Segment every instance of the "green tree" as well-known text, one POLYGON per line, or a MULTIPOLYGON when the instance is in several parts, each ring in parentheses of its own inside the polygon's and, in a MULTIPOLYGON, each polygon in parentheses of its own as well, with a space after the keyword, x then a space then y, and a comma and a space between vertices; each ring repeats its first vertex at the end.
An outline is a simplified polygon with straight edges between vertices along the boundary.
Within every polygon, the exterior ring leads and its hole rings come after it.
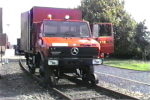
POLYGON ((135 39, 136 45, 138 49, 140 54, 142 54, 142 59, 145 60, 146 60, 146 56, 149 54, 150 54, 149 48, 150 46, 150 40, 149 42, 150 37, 150 33, 148 30, 147 32, 147 27, 145 25, 145 20, 142 22, 138 23, 137 27, 136 28, 136 32, 135 39))
POLYGON ((115 55, 121 55, 121 56, 125 55, 129 55, 133 56, 135 54, 133 54, 135 50, 135 43, 134 36, 136 35, 135 31, 137 24, 131 17, 131 15, 130 15, 124 10, 124 6, 125 2, 124 0, 82 0, 81 5, 79 8, 80 9, 83 11, 83 18, 88 21, 92 24, 92 23, 107 22, 113 23, 114 27, 115 46, 115 55))
POLYGON ((117 22, 118 24, 120 20, 122 15, 119 12, 123 10, 124 8, 124 1, 120 2, 119 1, 121 0, 82 0, 81 5, 82 6, 77 7, 82 10, 83 14, 83 18, 91 23, 104 22, 112 22, 116 24, 117 22))

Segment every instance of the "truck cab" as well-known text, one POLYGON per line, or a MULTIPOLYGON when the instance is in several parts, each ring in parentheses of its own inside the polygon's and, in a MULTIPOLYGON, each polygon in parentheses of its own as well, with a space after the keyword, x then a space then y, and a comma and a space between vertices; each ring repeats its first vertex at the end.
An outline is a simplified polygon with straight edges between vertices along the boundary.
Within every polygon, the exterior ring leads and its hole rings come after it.
MULTIPOLYGON (((32 37, 34 37, 32 42, 33 47, 32 48, 35 52, 42 51, 47 58, 48 54, 48 52, 44 52, 45 50, 41 48, 46 48, 48 49, 50 47, 80 47, 89 48, 89 50, 92 48, 96 47, 98 51, 99 49, 100 51, 100 47, 98 43, 98 42, 93 39, 92 38, 91 31, 90 31, 88 22, 84 21, 65 20, 64 20, 45 20, 41 21, 43 22, 35 23, 34 28, 35 34, 32 34, 32 37), (34 35, 35 36, 37 37, 35 39, 34 35)), ((89 54, 90 53, 83 52, 82 56, 88 57, 89 56, 94 54, 89 54)), ((51 56, 61 56, 61 53, 52 53, 51 56)), ((97 52, 96 54, 95 52, 95 56, 99 55, 99 52, 97 52)), ((74 54, 73 54, 74 56, 76 55, 74 54)))

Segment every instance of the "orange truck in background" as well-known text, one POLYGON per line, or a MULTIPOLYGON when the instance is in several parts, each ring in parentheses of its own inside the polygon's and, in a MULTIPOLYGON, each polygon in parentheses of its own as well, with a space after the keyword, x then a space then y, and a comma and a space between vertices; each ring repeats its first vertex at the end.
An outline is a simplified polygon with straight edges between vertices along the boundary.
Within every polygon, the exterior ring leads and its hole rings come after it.
POLYGON ((92 31, 94 39, 98 41, 100 43, 101 49, 101 53, 105 53, 103 54, 108 55, 114 53, 114 38, 113 31, 113 27, 112 23, 96 23, 98 24, 93 24, 91 28, 92 28, 92 31))
POLYGON ((39 73, 42 80, 43 80, 43 84, 49 84, 52 86, 56 86, 58 81, 64 73, 75 73, 80 76, 83 80, 89 82, 93 84, 97 84, 98 82, 98 78, 96 74, 94 72, 94 65, 99 65, 103 63, 103 57, 101 53, 101 48, 98 42, 95 40, 93 38, 88 22, 82 20, 82 14, 80 10, 76 9, 51 8, 49 7, 39 7, 35 6, 29 11, 25 12, 21 14, 21 41, 20 50, 23 50, 25 54, 27 64, 32 75, 33 74, 34 74, 36 69, 39 69, 39 73))

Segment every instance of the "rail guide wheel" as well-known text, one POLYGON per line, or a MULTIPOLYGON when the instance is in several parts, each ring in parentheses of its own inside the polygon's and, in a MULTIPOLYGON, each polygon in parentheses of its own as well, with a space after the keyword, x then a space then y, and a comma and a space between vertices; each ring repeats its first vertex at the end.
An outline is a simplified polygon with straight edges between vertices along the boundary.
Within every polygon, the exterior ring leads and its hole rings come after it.
POLYGON ((90 83, 94 85, 98 84, 99 80, 98 77, 99 76, 95 74, 94 71, 94 66, 86 66, 88 67, 84 69, 82 73, 82 80, 84 81, 88 81, 86 82, 90 81, 90 83))
POLYGON ((98 76, 98 75, 93 73, 92 75, 91 73, 91 81, 90 79, 91 83, 91 84, 95 85, 98 84, 99 81, 98 76))
POLYGON ((29 70, 31 74, 34 74, 35 72, 35 68, 34 67, 30 67, 29 70))
POLYGON ((40 63, 40 70, 39 70, 42 82, 42 85, 45 86, 49 85, 53 87, 57 85, 57 77, 56 79, 55 74, 53 70, 53 69, 46 66, 44 68, 44 65, 42 61, 40 63))
POLYGON ((58 82, 54 72, 51 68, 49 73, 51 74, 49 74, 50 86, 54 87, 55 86, 56 86, 58 82))
POLYGON ((35 72, 35 67, 34 66, 29 64, 28 66, 30 74, 34 74, 35 72))

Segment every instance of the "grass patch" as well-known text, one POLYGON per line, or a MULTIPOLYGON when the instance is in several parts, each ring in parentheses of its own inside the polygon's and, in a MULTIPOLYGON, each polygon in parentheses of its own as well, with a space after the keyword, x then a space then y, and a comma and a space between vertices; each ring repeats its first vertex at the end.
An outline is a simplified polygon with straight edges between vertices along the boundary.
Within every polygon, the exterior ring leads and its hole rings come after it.
POLYGON ((115 59, 111 60, 106 60, 104 61, 104 65, 108 65, 109 66, 122 68, 134 70, 145 71, 149 71, 150 67, 150 62, 147 61, 147 62, 136 60, 120 60, 115 59))

